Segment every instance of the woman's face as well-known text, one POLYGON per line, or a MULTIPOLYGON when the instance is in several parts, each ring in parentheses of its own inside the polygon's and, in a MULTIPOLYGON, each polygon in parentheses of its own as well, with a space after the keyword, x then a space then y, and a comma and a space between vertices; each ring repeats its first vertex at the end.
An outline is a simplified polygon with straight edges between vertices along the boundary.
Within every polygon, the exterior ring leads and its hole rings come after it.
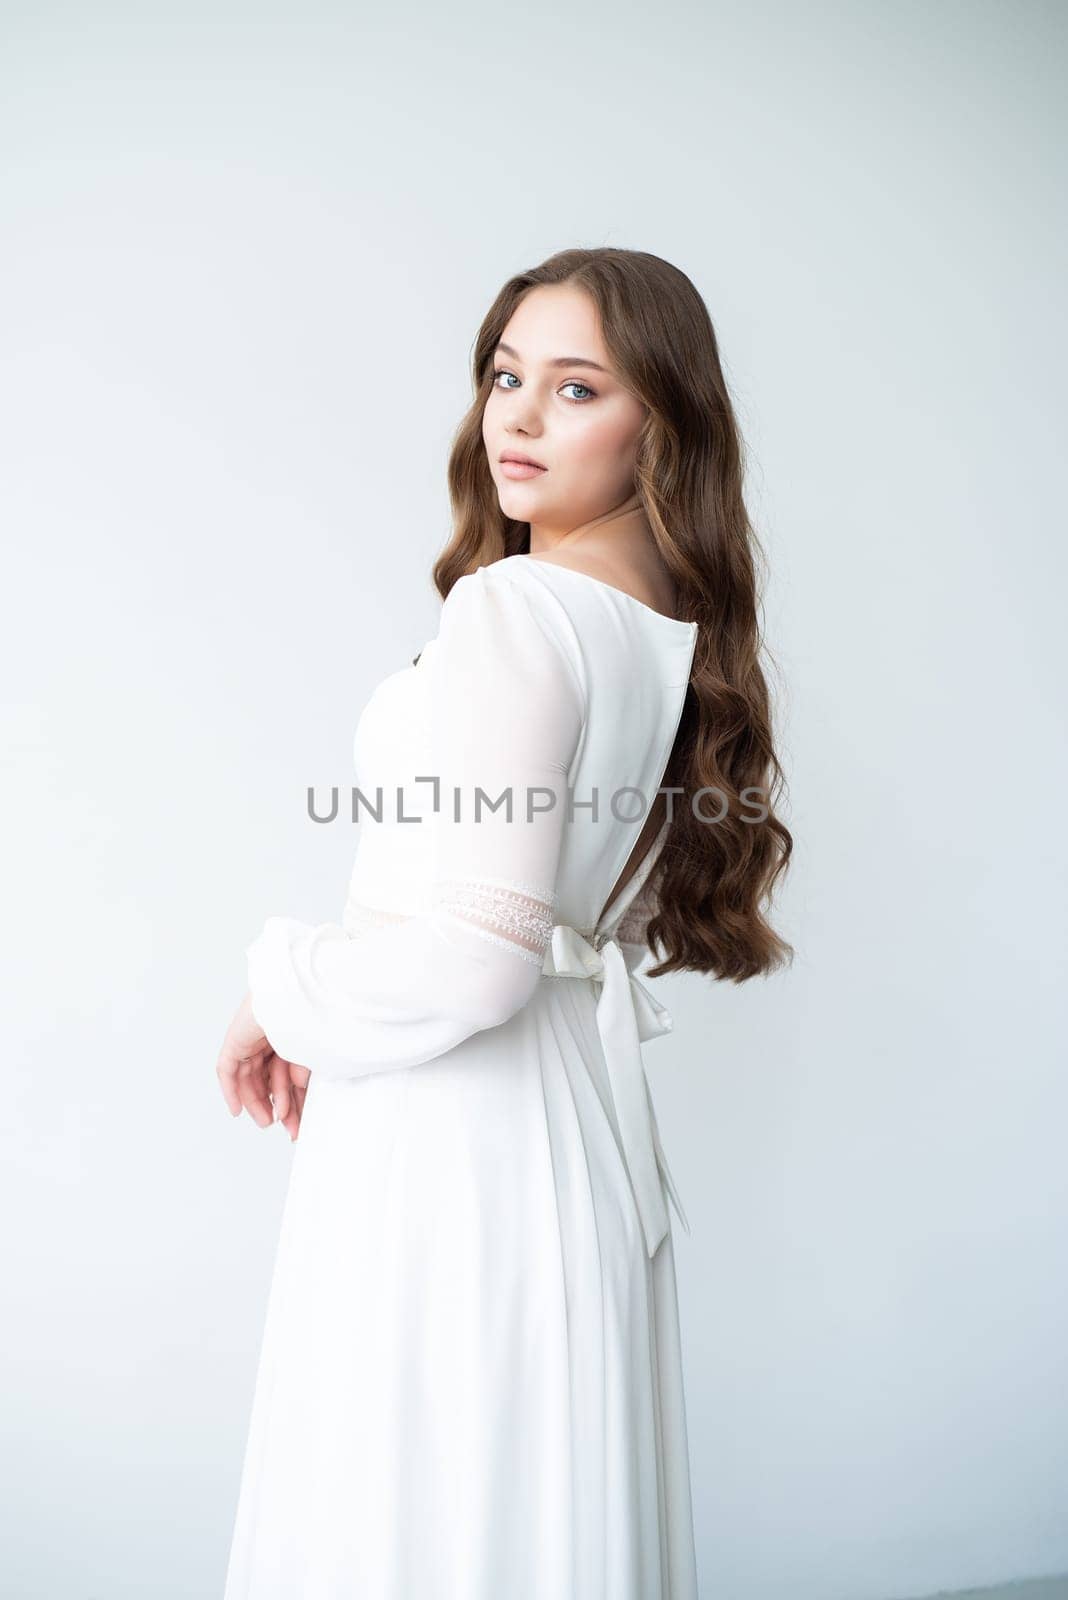
POLYGON ((492 360, 497 375, 483 412, 482 433, 502 512, 514 520, 531 523, 531 535, 542 545, 622 503, 633 494, 636 450, 647 408, 620 382, 604 346, 596 305, 586 292, 570 285, 544 285, 530 290, 509 319, 492 360), (511 452, 531 457, 542 469, 526 477, 512 477, 500 457, 511 452))

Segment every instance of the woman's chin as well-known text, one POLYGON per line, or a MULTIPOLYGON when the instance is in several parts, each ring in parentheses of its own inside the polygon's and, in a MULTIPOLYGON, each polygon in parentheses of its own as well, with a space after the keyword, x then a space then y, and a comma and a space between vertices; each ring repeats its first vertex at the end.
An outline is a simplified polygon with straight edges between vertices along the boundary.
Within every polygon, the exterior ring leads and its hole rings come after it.
POLYGON ((502 512, 516 520, 529 520, 530 507, 543 505, 545 499, 541 493, 542 481, 548 474, 539 473, 537 477, 519 480, 501 480, 497 486, 499 502, 502 512))

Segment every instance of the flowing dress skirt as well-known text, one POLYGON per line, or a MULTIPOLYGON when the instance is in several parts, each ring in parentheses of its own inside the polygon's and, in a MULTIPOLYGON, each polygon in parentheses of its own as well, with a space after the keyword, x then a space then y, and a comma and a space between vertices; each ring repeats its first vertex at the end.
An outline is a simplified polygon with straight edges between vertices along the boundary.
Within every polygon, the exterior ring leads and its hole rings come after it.
POLYGON ((621 1150, 590 983, 563 977, 540 985, 532 1001, 502 1026, 476 1034, 433 1062, 346 1080, 311 1078, 293 1161, 263 1334, 224 1600, 698 1600, 675 1266, 671 1232, 649 1259, 621 1150))

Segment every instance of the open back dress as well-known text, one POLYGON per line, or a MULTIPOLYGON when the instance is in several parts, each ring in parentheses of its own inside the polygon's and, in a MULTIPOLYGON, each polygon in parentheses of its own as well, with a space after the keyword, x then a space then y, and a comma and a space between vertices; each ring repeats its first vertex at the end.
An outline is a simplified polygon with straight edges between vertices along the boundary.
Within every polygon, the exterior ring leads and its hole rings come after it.
POLYGON ((511 555, 459 578, 443 603, 438 632, 413 663, 380 681, 359 717, 354 748, 358 796, 366 802, 343 921, 316 926, 272 916, 247 952, 253 1011, 279 1056, 312 1069, 293 1158, 259 1359, 224 1600, 697 1600, 697 1583, 675 1265, 668 1199, 687 1225, 661 1146, 640 1045, 671 1027, 671 1017, 638 976, 651 904, 645 887, 668 824, 608 905, 664 778, 690 678, 697 629, 587 574, 532 555, 511 555))

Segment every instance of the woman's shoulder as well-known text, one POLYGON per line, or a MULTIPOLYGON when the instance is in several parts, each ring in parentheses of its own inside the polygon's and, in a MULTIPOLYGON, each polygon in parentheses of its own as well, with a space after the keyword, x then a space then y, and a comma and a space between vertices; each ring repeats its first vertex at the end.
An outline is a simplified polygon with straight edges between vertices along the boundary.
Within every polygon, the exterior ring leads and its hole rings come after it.
POLYGON ((493 661, 503 664, 520 660, 539 665, 547 676, 562 669, 583 706, 587 696, 585 655, 579 643, 580 631, 567 607, 547 588, 530 579, 522 559, 508 557, 483 564, 455 580, 445 596, 438 639, 464 640, 463 649, 481 655, 485 670, 492 670, 493 661))
POLYGON ((582 596, 559 592, 551 582, 539 581, 539 574, 531 568, 542 564, 536 558, 518 554, 499 558, 479 566, 456 581, 449 592, 450 597, 459 591, 465 604, 492 600, 500 610, 531 617, 558 639, 573 630, 578 613, 576 604, 582 596))
POLYGON ((550 563, 522 553, 496 559, 478 568, 475 575, 483 584, 486 592, 512 596, 508 604, 521 609, 557 646, 570 656, 579 673, 588 652, 582 649, 580 641, 586 639, 588 646, 597 638, 595 613, 597 597, 586 592, 582 585, 558 584, 546 570, 550 563))

